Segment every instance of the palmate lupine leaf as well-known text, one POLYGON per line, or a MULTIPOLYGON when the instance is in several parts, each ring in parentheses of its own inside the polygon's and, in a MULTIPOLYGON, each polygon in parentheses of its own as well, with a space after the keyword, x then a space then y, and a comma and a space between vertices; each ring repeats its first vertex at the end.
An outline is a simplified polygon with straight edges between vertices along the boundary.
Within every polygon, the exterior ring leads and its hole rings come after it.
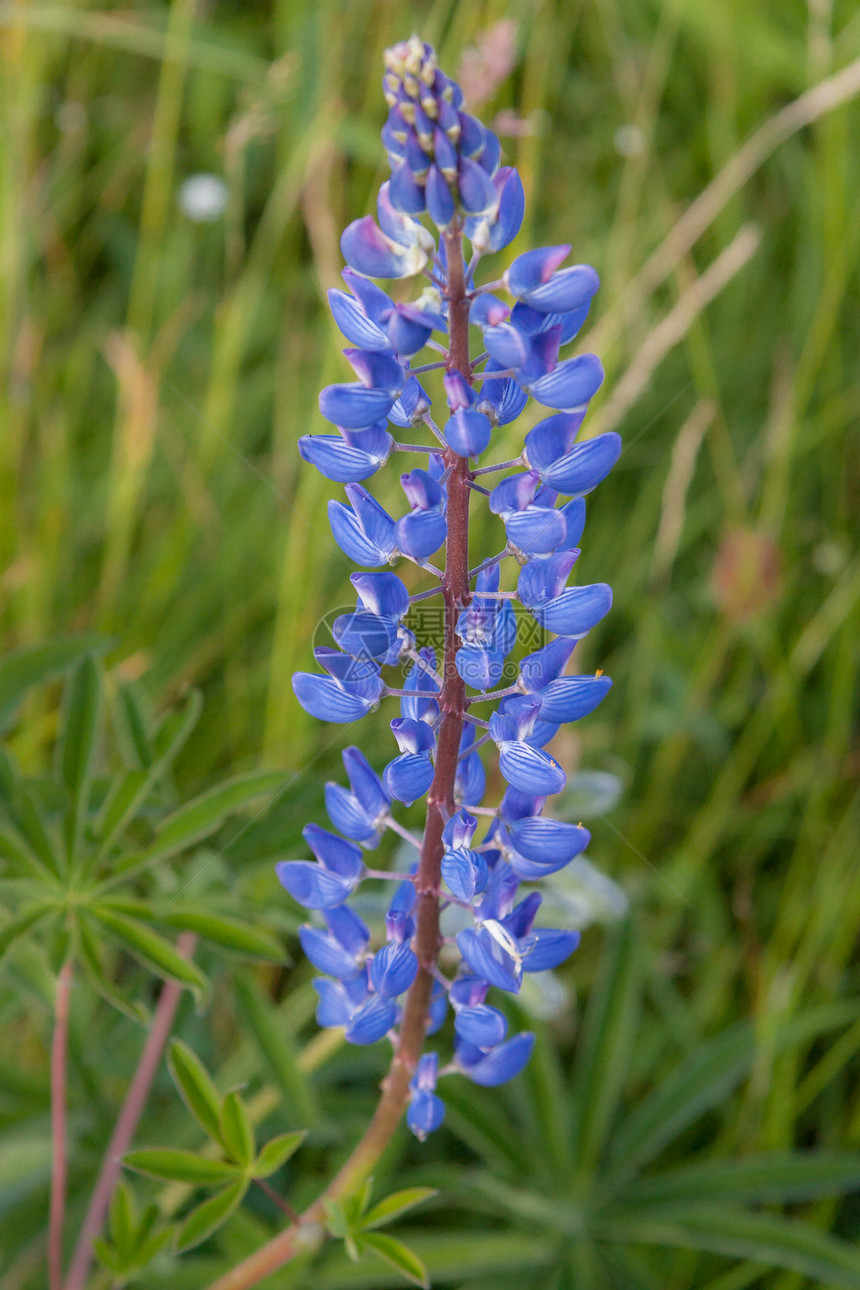
POLYGON ((145 924, 103 901, 95 903, 90 907, 92 915, 134 956, 159 975, 172 979, 187 987, 200 998, 208 994, 209 984, 205 975, 196 965, 181 955, 171 943, 145 924))
POLYGON ((430 1283, 427 1268, 417 1254, 399 1240, 386 1234, 371 1232, 363 1232, 355 1237, 356 1245, 360 1253, 370 1250, 401 1273, 411 1282, 429 1290, 430 1283))
POLYGON ((188 1183, 203 1186, 210 1186, 235 1180, 239 1171, 235 1164, 210 1158, 187 1150, 172 1148, 143 1148, 126 1153, 122 1161, 127 1167, 153 1178, 163 1181, 188 1183))
POLYGON ((211 1078, 200 1060, 187 1044, 177 1038, 170 1043, 168 1065, 172 1079, 188 1108, 201 1125, 209 1137, 219 1144, 224 1145, 221 1133, 221 1100, 211 1078))
POLYGON ((253 1178, 266 1178, 283 1166, 301 1145, 307 1135, 306 1131, 299 1130, 277 1136, 266 1143, 257 1156, 251 1171, 253 1178))
POLYGON ((229 1157, 244 1169, 249 1170, 255 1158, 255 1140, 253 1128, 245 1108, 238 1093, 231 1090, 223 1100, 219 1120, 221 1137, 229 1157))
POLYGON ((188 1250, 201 1243, 215 1232, 239 1206, 248 1188, 248 1180, 241 1178, 230 1184, 194 1208, 181 1223, 177 1229, 174 1242, 176 1251, 181 1252, 188 1250))
POLYGON ((800 1202, 860 1189, 860 1154, 836 1151, 813 1151, 808 1153, 788 1152, 757 1154, 730 1160, 718 1159, 699 1161, 636 1180, 618 1190, 612 1203, 629 1204, 653 1214, 679 1205, 684 1208, 696 1202, 725 1200, 735 1203, 745 1202, 754 1204, 800 1202))

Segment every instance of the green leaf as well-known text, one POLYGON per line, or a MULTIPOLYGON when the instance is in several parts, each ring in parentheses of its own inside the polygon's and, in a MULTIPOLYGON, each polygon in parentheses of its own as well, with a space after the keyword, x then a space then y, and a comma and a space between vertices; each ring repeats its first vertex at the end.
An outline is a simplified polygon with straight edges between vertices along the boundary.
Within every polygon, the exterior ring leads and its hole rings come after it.
POLYGON ((89 651, 103 652, 111 645, 108 639, 97 632, 56 638, 11 652, 0 661, 0 730, 7 729, 29 687, 60 674, 89 651))
POLYGON ((62 890, 54 880, 56 875, 53 865, 49 867, 26 842, 16 829, 0 822, 0 856, 16 862, 20 869, 28 870, 49 881, 54 890, 62 890))
POLYGON ((700 1250, 736 1258, 747 1259, 796 1272, 819 1285, 837 1287, 841 1290, 860 1290, 860 1254, 856 1247, 797 1219, 724 1207, 695 1206, 664 1219, 641 1217, 634 1208, 625 1220, 618 1216, 612 1223, 600 1224, 599 1235, 605 1239, 700 1250))
POLYGON ((255 772, 227 780, 181 807, 166 819, 158 828, 154 847, 161 855, 169 855, 185 849, 213 833, 229 815, 242 808, 262 794, 284 786, 286 776, 280 772, 255 772))
POLYGON ((317 1099, 311 1082, 306 1073, 300 1068, 292 1037, 287 1031, 276 1009, 262 992, 250 973, 237 973, 234 981, 238 1004, 263 1057, 267 1062, 290 1107, 294 1107, 296 1116, 300 1123, 314 1123, 318 1118, 317 1099))
POLYGON ((150 722, 138 692, 139 682, 131 681, 119 685, 114 692, 112 707, 112 724, 125 763, 133 768, 147 770, 154 759, 154 754, 150 732, 150 722))
POLYGON ((247 1170, 253 1162, 255 1154, 255 1145, 254 1132, 246 1110, 238 1093, 234 1091, 227 1094, 223 1101, 220 1118, 221 1136, 228 1153, 243 1169, 247 1170))
POLYGON ((430 1284, 426 1267, 418 1256, 401 1242, 390 1236, 377 1233, 362 1233, 356 1236, 356 1243, 361 1250, 369 1249, 399 1271, 411 1282, 429 1290, 430 1284))
POLYGON ((266 1178, 278 1170, 295 1152, 301 1145, 307 1135, 306 1131, 300 1130, 280 1135, 270 1140, 260 1151, 251 1171, 253 1178, 266 1178))
POLYGON ((216 1185, 237 1179, 237 1167, 227 1162, 215 1160, 186 1150, 171 1148, 136 1149, 123 1157, 123 1163, 136 1171, 164 1181, 175 1181, 204 1186, 216 1185))
MULTIPOLYGON (((142 766, 130 770, 118 778, 103 805, 96 823, 96 832, 100 839, 100 855, 104 855, 138 812, 158 782, 166 773, 199 718, 201 700, 198 692, 191 691, 183 708, 169 713, 158 730, 152 745, 142 743, 143 735, 137 735, 134 740, 142 766)), ((144 720, 138 710, 135 721, 138 725, 144 720)))
POLYGON ((175 1248, 177 1252, 185 1251, 199 1244, 220 1227, 239 1205, 247 1189, 247 1180, 239 1179, 202 1203, 189 1213, 176 1232, 175 1241, 175 1248))
POLYGON ((93 1249, 100 1264, 110 1273, 114 1276, 119 1275, 122 1270, 122 1261, 117 1253, 110 1244, 101 1237, 95 1236, 92 1242, 93 1249))
POLYGON ((361 1224, 362 1232, 388 1224, 409 1210, 438 1194, 437 1189, 425 1187, 414 1187, 391 1194, 378 1203, 363 1216, 361 1224))
POLYGON ((326 1215, 326 1221, 325 1226, 330 1235, 337 1239, 343 1239, 350 1234, 350 1224, 343 1205, 336 1200, 327 1198, 323 1202, 326 1215))
POLYGON ((217 1143, 222 1144, 221 1127, 221 1102, 213 1082, 197 1056, 184 1042, 178 1039, 172 1039, 167 1063, 173 1080, 188 1108, 211 1138, 217 1143))
POLYGON ((64 862, 59 849, 50 835, 29 787, 20 783, 14 806, 15 821, 20 832, 32 850, 52 873, 59 876, 64 872, 64 862))
POLYGON ((860 1154, 835 1151, 818 1151, 809 1153, 791 1152, 755 1155, 728 1160, 706 1160, 661 1173, 655 1177, 640 1179, 624 1187, 617 1198, 621 1204, 632 1203, 647 1210, 679 1203, 686 1207, 699 1201, 721 1201, 759 1203, 807 1201, 860 1188, 860 1154))
POLYGON ((48 914, 56 911, 56 906, 54 902, 41 902, 4 925, 0 929, 0 958, 18 938, 22 936, 32 928, 48 914))
POLYGON ((82 909, 78 911, 76 926, 80 955, 89 979, 96 990, 109 1004, 138 1024, 148 1028, 150 1021, 150 1014, 142 1004, 125 996, 110 978, 103 962, 101 938, 96 935, 90 924, 90 918, 86 910, 82 909))
POLYGON ((362 1216, 369 1205, 373 1187, 373 1175, 368 1175, 355 1193, 344 1198, 343 1207, 347 1221, 351 1230, 357 1227, 362 1216))
POLYGON ((136 1212, 133 1194, 125 1180, 119 1180, 114 1191, 109 1210, 109 1226, 112 1242, 124 1263, 133 1252, 137 1242, 137 1233, 136 1212))
POLYGON ((638 984, 634 960, 634 939, 631 921, 617 923, 607 937, 607 946, 588 1006, 574 1074, 576 1087, 575 1103, 579 1112, 574 1152, 580 1189, 588 1185, 588 1180, 606 1141, 611 1121, 628 1070, 629 1052, 635 1030, 638 1005, 638 984))
POLYGON ((101 704, 101 675, 99 666, 91 654, 87 654, 74 666, 65 688, 61 733, 57 748, 59 774, 69 797, 65 825, 67 855, 71 857, 76 852, 82 825, 85 819, 96 744, 100 724, 101 704))
POLYGON ((175 980, 189 988, 199 996, 205 995, 209 989, 207 979, 197 966, 182 956, 170 942, 137 920, 123 914, 103 903, 91 905, 91 913, 130 949, 132 953, 158 974, 175 980))
POLYGON ((203 938, 234 952, 247 956, 279 961, 285 959, 285 951, 275 936, 248 923, 208 911, 173 905, 165 913, 159 915, 159 921, 178 929, 193 931, 203 938))

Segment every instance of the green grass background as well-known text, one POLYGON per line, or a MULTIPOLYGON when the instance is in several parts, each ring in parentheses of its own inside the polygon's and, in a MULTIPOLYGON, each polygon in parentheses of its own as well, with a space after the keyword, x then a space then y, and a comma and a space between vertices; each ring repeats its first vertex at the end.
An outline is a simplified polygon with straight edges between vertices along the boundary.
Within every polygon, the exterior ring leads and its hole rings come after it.
MULTIPOLYGON (((339 491, 298 460, 296 437, 319 427, 317 389, 346 372, 322 295, 340 273, 339 229, 369 209, 381 178, 381 50, 414 30, 435 43, 450 72, 481 31, 505 16, 518 22, 516 67, 481 114, 515 109, 534 131, 502 142, 527 187, 527 222, 513 249, 565 240, 604 280, 591 317, 608 376, 592 424, 617 425, 627 445, 618 467, 590 500, 580 578, 612 583, 616 608, 581 648, 581 670, 602 666, 615 680, 610 699, 563 744, 564 761, 622 775, 625 796, 606 821, 594 820, 591 858, 625 887, 636 909, 649 1021, 645 1042, 653 1069, 738 1018, 751 1017, 762 1041, 753 1077, 721 1135, 722 1151, 859 1143, 858 1025, 834 1043, 779 1052, 766 1037, 805 1008, 855 996, 860 874, 857 701, 860 565, 857 547, 860 254, 860 103, 840 105, 773 147, 656 287, 636 296, 629 285, 687 207, 767 118, 860 55, 860 14, 848 0, 662 0, 528 0, 495 3, 310 0, 108 5, 16 2, 2 7, 0 38, 6 58, 0 232, 0 342, 6 366, 0 440, 0 618, 4 650, 76 629, 108 632, 119 676, 138 677, 157 711, 193 683, 205 692, 204 717, 180 763, 183 780, 197 788, 229 769, 284 768, 296 778, 256 831, 286 843, 315 809, 347 735, 309 720, 291 697, 290 672, 309 663, 311 636, 322 613, 347 599, 348 564, 333 549, 323 508, 339 491), (653 364, 648 359, 663 318, 694 300, 700 277, 748 223, 761 235, 755 250, 653 364), (192 224, 176 204, 181 180, 200 170, 224 176, 230 195, 223 220, 192 224), (642 362, 653 369, 622 410, 613 399, 642 362), (642 151, 621 156, 617 130, 639 128, 642 151)), ((37 767, 54 735, 55 704, 41 692, 31 699, 14 741, 24 766, 37 767)), ((592 932, 570 973, 585 994, 603 933, 592 932)), ((382 720, 364 741, 379 765, 390 755, 382 720)), ((395 470, 373 481, 378 497, 398 508, 395 470)), ((263 906, 276 898, 261 869, 249 891, 263 906)), ((508 427, 496 455, 508 457, 522 431, 508 427)), ((791 1273, 767 1284, 801 1285, 791 1273)))

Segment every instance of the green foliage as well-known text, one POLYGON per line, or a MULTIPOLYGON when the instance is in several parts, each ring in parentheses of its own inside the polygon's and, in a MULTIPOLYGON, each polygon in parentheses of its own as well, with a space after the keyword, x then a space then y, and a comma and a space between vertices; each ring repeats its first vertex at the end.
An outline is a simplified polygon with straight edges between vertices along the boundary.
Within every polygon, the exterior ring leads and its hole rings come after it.
POLYGON ((368 1250, 375 1254, 413 1283, 429 1288, 428 1272, 423 1262, 411 1249, 395 1238, 378 1233, 375 1229, 387 1225, 405 1213, 438 1194, 434 1188, 414 1187, 394 1193, 369 1208, 373 1179, 369 1177, 360 1189, 342 1202, 331 1199, 326 1200, 327 1230, 332 1237, 342 1241, 350 1259, 357 1263, 368 1250))
MULTIPOLYGON (((419 26, 450 67, 500 17, 518 22, 514 69, 481 110, 516 117, 501 143, 527 186, 526 244, 570 242, 604 281, 593 311, 608 403, 667 313, 747 221, 764 232, 757 253, 681 337, 615 421, 626 450, 589 512, 581 576, 615 585, 614 613, 577 648, 578 670, 606 669, 615 688, 560 758, 624 782, 625 797, 613 805, 612 781, 575 778, 564 809, 591 822, 593 861, 622 884, 639 915, 628 967, 605 1020, 593 1009, 583 1038, 579 1003, 593 1004, 599 934, 588 931, 543 1024, 532 1067, 513 1090, 486 1093, 446 1080, 450 1127, 418 1153, 397 1144, 376 1174, 383 1189, 435 1181, 444 1195, 408 1240, 436 1285, 635 1290, 805 1290, 847 1275, 832 1251, 860 1235, 853 1185, 860 1036, 856 998, 858 566, 856 501, 860 117, 855 99, 813 122, 767 154, 676 267, 638 297, 630 285, 681 214, 771 115, 860 54, 855 6, 789 0, 587 4, 407 5, 402 0, 199 6, 161 6, 18 5, 0 15, 5 61, 0 338, 7 363, 0 442, 0 565, 2 569, 0 977, 0 1280, 41 1290, 51 1142, 45 1056, 58 955, 77 956, 70 1050, 70 1230, 78 1226, 153 1004, 152 972, 68 892, 139 903, 116 911, 171 943, 188 915, 234 923, 249 937, 290 934, 296 923, 273 895, 271 853, 292 850, 338 767, 340 740, 296 710, 288 688, 324 611, 345 600, 346 566, 328 542, 324 502, 340 492, 296 465, 295 439, 315 425, 318 386, 344 377, 340 339, 325 313, 320 288, 339 283, 338 228, 363 211, 381 176, 379 50, 419 26), (78 814, 63 775, 44 775, 56 738, 55 684, 88 654, 109 663, 86 816, 78 814), (211 785, 260 765, 290 772, 238 821, 173 854, 158 848, 158 828, 211 785), (176 203, 183 178, 210 169, 224 174, 230 198, 223 222, 191 224, 176 203), (569 1241, 594 1182, 626 1206, 607 1239, 569 1241), (69 838, 83 872, 69 872, 69 838), (571 1156, 577 1134, 589 1165, 571 1156)), ((194 1016, 187 990, 174 1027, 244 1099, 258 1133, 314 1125, 301 1201, 332 1173, 371 1112, 381 1071, 372 1054, 342 1057, 316 1040, 304 966, 276 975, 201 946, 194 958, 212 984, 206 1017, 194 1016)), ((283 1220, 254 1196, 180 1265, 165 1247, 146 1269, 145 1290, 200 1290, 283 1220)), ((403 1284, 403 1274, 376 1257, 355 1264, 333 1249, 283 1285, 379 1289, 403 1284)), ((144 1120, 154 1139, 190 1149, 193 1119, 161 1078, 144 1120)), ((189 1189, 139 1178, 172 1224, 189 1213, 189 1189)), ((379 480, 383 505, 402 510, 396 479, 379 480)), ((389 737, 381 714, 367 744, 389 737)))

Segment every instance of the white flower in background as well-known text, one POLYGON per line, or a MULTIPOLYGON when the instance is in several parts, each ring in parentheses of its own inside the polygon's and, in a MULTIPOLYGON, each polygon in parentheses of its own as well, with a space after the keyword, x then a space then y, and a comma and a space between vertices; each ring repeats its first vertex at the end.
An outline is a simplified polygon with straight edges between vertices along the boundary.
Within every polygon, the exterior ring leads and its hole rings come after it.
POLYGON ((178 199, 180 208, 187 218, 194 222, 213 222, 220 218, 226 206, 228 193, 227 186, 221 178, 213 174, 199 173, 188 177, 180 187, 178 199))
POLYGON ((633 157, 641 155, 644 151, 646 144, 646 137, 644 132, 639 126, 632 124, 626 124, 619 127, 615 132, 613 140, 615 149, 620 156, 633 157))

